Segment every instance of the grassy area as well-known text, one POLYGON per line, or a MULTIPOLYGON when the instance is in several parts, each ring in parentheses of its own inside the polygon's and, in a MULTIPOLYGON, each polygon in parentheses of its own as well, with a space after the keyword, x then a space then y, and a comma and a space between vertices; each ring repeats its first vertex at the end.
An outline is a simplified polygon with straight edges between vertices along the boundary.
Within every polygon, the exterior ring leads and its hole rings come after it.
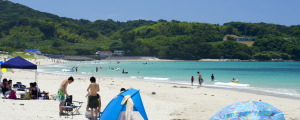
POLYGON ((254 41, 236 41, 236 42, 245 44, 249 47, 251 47, 253 45, 254 41))

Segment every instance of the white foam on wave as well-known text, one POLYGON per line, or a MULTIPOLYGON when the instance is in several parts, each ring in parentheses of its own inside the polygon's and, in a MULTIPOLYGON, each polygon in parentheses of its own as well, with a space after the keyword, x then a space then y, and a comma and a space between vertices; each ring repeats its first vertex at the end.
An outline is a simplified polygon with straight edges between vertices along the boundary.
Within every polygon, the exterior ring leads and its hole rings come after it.
POLYGON ((161 81, 167 81, 171 78, 166 78, 152 77, 145 77, 142 79, 148 80, 161 81))
POLYGON ((247 84, 242 84, 238 83, 226 82, 228 83, 222 82, 216 82, 215 81, 214 86, 225 87, 248 87, 251 85, 247 84))
POLYGON ((300 93, 296 90, 292 89, 288 89, 274 88, 256 88, 256 90, 264 91, 265 92, 279 94, 292 96, 296 96, 300 97, 300 93))
POLYGON ((81 72, 82 75, 89 75, 93 73, 90 72, 81 72))
POLYGON ((94 65, 96 64, 103 65, 108 63, 100 62, 96 62, 98 63, 91 62, 93 63, 89 63, 94 65))
POLYGON ((295 96, 300 97, 299 91, 292 89, 288 89, 272 88, 264 88, 250 87, 250 85, 248 84, 233 83, 229 82, 225 83, 226 82, 215 82, 215 83, 211 85, 212 84, 203 84, 206 86, 218 87, 225 88, 230 88, 247 89, 252 90, 265 92, 274 94, 278 94, 291 96, 295 96))
POLYGON ((137 79, 137 76, 130 76, 131 79, 137 79))
POLYGON ((56 67, 54 68, 58 67, 57 68, 65 67, 67 66, 61 65, 49 65, 46 67, 56 67))

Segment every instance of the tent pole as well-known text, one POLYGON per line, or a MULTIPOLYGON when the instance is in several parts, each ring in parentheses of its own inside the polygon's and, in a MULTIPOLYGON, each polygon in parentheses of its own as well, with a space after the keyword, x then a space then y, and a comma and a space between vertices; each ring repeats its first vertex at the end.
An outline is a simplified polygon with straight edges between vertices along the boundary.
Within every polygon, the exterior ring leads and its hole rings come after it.
MULTIPOLYGON (((35 69, 35 81, 38 87, 37 74, 37 69, 35 69)), ((37 99, 39 99, 39 92, 41 91, 38 91, 37 94, 37 99)))
POLYGON ((35 69, 35 81, 38 85, 37 76, 37 69, 35 69))

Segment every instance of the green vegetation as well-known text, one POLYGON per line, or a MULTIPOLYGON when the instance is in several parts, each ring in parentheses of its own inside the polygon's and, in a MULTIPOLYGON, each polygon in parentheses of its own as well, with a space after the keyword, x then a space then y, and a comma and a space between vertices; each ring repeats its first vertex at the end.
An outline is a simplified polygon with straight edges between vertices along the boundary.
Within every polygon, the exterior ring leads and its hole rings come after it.
POLYGON ((24 49, 39 49, 42 53, 53 54, 86 55, 90 55, 100 50, 124 50, 126 56, 155 56, 159 58, 172 59, 178 59, 195 60, 208 58, 219 59, 217 58, 234 59, 240 59, 245 60, 249 59, 268 60, 273 59, 300 60, 300 25, 288 26, 263 23, 250 23, 232 22, 221 25, 202 23, 190 22, 182 22, 174 20, 170 21, 162 20, 155 21, 137 20, 122 22, 114 21, 110 19, 106 20, 98 20, 93 22, 83 19, 77 20, 37 11, 25 6, 7 1, 0 0, 0 50, 9 52, 20 51, 24 51, 24 49), (223 35, 232 34, 239 36, 244 36, 254 38, 255 42, 251 44, 247 44, 236 42, 231 39, 227 41, 223 41, 223 35), (295 40, 283 40, 286 38, 295 40))
POLYGON ((26 53, 22 52, 14 52, 9 56, 11 57, 15 57, 19 56, 23 58, 30 59, 36 59, 35 55, 33 54, 26 53))
POLYGON ((242 43, 248 45, 246 46, 251 47, 254 43, 254 41, 237 41, 238 43, 242 43))

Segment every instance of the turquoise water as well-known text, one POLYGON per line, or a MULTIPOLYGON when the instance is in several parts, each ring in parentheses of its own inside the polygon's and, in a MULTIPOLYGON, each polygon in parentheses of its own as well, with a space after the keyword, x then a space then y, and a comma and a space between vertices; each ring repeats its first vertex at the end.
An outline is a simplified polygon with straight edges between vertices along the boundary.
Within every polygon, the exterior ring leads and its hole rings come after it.
POLYGON ((54 65, 37 67, 39 72, 43 72, 57 74, 63 74, 75 76, 77 75, 82 76, 90 76, 119 79, 128 79, 161 82, 173 83, 190 85, 190 80, 191 76, 195 77, 195 83, 197 83, 197 72, 199 71, 202 75, 204 79, 204 86, 222 87, 227 88, 249 89, 294 96, 300 96, 300 80, 299 76, 300 70, 300 62, 210 62, 188 61, 85 61, 83 62, 75 61, 54 65), (77 72, 63 72, 63 68, 68 70, 75 66, 79 67, 77 72), (237 78, 240 83, 231 83, 232 78, 237 78), (213 73, 216 79, 212 82, 210 78, 213 73), (129 74, 122 74, 123 69, 129 74), (98 72, 96 72, 96 67, 99 67, 98 72))

